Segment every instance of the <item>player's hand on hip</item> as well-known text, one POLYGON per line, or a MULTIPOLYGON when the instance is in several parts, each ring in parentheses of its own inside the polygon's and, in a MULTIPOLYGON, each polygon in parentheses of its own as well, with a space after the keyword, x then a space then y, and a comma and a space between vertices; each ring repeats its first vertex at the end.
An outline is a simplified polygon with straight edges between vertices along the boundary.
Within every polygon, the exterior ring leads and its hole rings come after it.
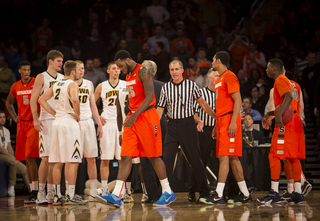
POLYGON ((217 138, 216 127, 214 127, 212 131, 212 138, 215 139, 217 138))
POLYGON ((102 126, 98 126, 97 131, 98 140, 100 140, 101 139, 103 135, 103 131, 102 126))
POLYGON ((236 133, 237 126, 238 125, 234 122, 235 123, 231 122, 228 129, 229 136, 234 137, 236 133))
POLYGON ((35 130, 39 131, 37 132, 42 132, 43 131, 43 127, 40 121, 41 120, 33 120, 33 122, 35 130))
POLYGON ((132 115, 128 116, 125 120, 123 124, 124 127, 131 127, 134 123, 136 119, 134 116, 135 115, 132 115))
POLYGON ((102 126, 104 126, 106 124, 106 120, 101 116, 99 116, 102 126))

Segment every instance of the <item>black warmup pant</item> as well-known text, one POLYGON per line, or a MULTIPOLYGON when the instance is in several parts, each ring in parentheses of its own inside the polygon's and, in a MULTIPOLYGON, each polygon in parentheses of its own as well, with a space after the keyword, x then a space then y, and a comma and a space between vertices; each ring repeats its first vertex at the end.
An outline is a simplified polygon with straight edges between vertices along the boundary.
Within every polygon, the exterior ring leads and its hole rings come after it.
MULTIPOLYGON (((178 150, 178 146, 180 145, 183 152, 189 163, 195 172, 197 176, 191 179, 196 179, 196 177, 199 184, 200 192, 200 197, 209 196, 209 188, 207 183, 205 170, 201 157, 199 145, 198 140, 198 135, 193 117, 183 119, 175 120, 170 119, 167 125, 167 129, 164 147, 163 159, 166 166, 167 175, 170 180, 171 175, 172 175, 175 158, 178 150)), ((196 182, 195 180, 191 182, 196 182)))

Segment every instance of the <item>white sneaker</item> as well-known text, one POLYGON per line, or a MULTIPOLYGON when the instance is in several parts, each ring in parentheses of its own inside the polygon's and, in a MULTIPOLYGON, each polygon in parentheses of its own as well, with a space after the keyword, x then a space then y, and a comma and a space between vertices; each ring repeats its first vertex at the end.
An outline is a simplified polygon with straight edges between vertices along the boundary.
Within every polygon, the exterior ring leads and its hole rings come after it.
POLYGON ((144 203, 149 199, 147 194, 144 193, 142 194, 141 203, 144 203))
POLYGON ((91 202, 98 202, 95 197, 96 196, 89 195, 89 197, 88 201, 91 202))
POLYGON ((53 204, 54 200, 54 196, 52 192, 48 192, 48 195, 47 193, 46 198, 48 202, 48 204, 53 204))
POLYGON ((130 195, 127 193, 125 194, 124 194, 123 198, 122 198, 124 203, 134 203, 134 200, 131 194, 130 195))
POLYGON ((108 189, 104 189, 102 186, 101 188, 97 189, 97 195, 102 195, 106 192, 110 192, 109 191, 108 189))
POLYGON ((42 192, 39 191, 37 195, 36 205, 37 204, 39 205, 48 204, 48 199, 47 201, 45 193, 44 191, 42 192))
POLYGON ((9 185, 8 190, 8 196, 13 197, 15 197, 15 194, 14 185, 9 185))
POLYGON ((82 199, 81 196, 80 196, 76 194, 72 197, 71 199, 68 195, 67 200, 64 204, 65 205, 84 205, 88 203, 88 201, 82 199))

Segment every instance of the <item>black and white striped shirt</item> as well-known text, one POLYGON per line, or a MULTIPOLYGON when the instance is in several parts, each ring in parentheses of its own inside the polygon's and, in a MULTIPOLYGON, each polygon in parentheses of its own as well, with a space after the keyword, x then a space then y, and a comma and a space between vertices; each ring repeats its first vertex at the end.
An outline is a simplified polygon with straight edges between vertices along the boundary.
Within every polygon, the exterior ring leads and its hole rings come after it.
POLYGON ((194 102, 201 97, 200 89, 195 82, 185 79, 183 79, 180 83, 176 84, 172 81, 170 81, 164 85, 161 90, 160 97, 158 104, 158 106, 163 107, 163 108, 167 107, 168 113, 167 111, 167 116, 171 119, 181 119, 191 117, 195 114, 194 107, 194 102))
MULTIPOLYGON (((195 102, 194 105, 195 111, 198 113, 199 117, 204 124, 204 126, 214 126, 215 124, 215 119, 213 118, 203 110, 197 102, 195 102)), ((201 92, 203 98, 209 105, 214 111, 215 108, 215 92, 211 90, 207 87, 200 89, 200 93, 201 92)))

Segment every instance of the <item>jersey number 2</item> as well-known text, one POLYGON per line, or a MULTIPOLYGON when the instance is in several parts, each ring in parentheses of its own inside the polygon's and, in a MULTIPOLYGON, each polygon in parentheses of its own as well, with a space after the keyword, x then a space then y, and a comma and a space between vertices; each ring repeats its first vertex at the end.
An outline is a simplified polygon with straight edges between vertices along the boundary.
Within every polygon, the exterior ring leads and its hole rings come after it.
POLYGON ((55 100, 59 100, 59 97, 61 89, 59 88, 55 90, 57 91, 55 92, 56 94, 54 98, 55 100))

